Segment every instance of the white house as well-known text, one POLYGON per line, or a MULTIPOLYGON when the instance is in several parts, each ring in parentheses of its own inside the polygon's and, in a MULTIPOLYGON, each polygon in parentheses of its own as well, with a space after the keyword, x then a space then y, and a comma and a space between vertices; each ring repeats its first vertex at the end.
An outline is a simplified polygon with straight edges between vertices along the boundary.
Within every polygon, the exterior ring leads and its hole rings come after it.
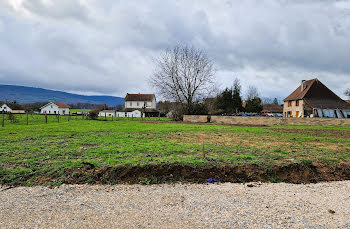
POLYGON ((115 117, 116 115, 116 111, 114 110, 104 110, 100 111, 98 116, 103 117, 115 117))
POLYGON ((6 104, 4 104, 0 106, 0 112, 3 112, 8 113, 12 112, 12 109, 6 104))
POLYGON ((68 115, 69 113, 69 106, 67 104, 63 103, 53 102, 51 102, 40 108, 41 110, 40 114, 51 114, 68 115))
POLYGON ((130 94, 128 93, 125 98, 125 111, 129 113, 129 112, 140 111, 135 113, 137 116, 140 112, 140 116, 141 118, 141 113, 143 113, 143 116, 149 117, 150 116, 158 116, 159 112, 156 108, 156 98, 154 94, 130 94))
POLYGON ((122 111, 116 112, 116 117, 131 117, 140 118, 142 115, 143 119, 145 117, 145 113, 142 113, 142 112, 138 110, 133 110, 135 111, 127 112, 120 112, 122 111))

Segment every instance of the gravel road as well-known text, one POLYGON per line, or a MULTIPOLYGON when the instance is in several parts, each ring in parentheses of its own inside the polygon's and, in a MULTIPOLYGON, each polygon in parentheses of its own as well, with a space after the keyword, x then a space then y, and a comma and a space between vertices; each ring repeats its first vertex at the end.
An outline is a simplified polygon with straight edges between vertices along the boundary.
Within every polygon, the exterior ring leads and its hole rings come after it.
POLYGON ((276 184, 261 184, 257 183, 243 184, 224 183, 220 184, 184 184, 143 186, 139 185, 92 186, 86 185, 64 185, 58 188, 36 187, 25 187, 9 188, 5 186, 0 187, 0 228, 7 228, 194 228, 335 228, 350 228, 350 181, 300 185, 280 183, 276 184))

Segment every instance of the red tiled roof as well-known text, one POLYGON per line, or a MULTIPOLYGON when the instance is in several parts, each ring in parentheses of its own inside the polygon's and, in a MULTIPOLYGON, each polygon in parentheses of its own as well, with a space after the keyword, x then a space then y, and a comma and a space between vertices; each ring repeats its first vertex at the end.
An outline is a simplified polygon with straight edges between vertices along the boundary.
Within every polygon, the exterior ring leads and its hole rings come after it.
POLYGON ((127 94, 125 98, 125 101, 152 101, 155 97, 155 95, 153 94, 127 94))
POLYGON ((54 102, 54 104, 58 106, 60 108, 70 108, 67 104, 59 102, 54 102))
POLYGON ((266 104, 262 106, 264 107, 263 108, 262 112, 265 113, 282 113, 283 111, 283 107, 279 105, 271 104, 266 104))
POLYGON ((350 104, 350 100, 346 100, 344 101, 350 104))
POLYGON ((288 97, 284 99, 284 101, 299 100, 304 100, 307 105, 311 108, 328 109, 350 109, 350 105, 343 100, 333 92, 317 79, 313 79, 304 82, 305 84, 305 88, 306 89, 302 90, 301 85, 292 93, 288 97))
POLYGON ((313 80, 309 80, 305 81, 305 89, 303 90, 301 90, 301 85, 286 98, 285 97, 284 101, 297 100, 303 99, 306 94, 311 87, 313 83, 317 80, 318 81, 317 79, 311 79, 313 80))

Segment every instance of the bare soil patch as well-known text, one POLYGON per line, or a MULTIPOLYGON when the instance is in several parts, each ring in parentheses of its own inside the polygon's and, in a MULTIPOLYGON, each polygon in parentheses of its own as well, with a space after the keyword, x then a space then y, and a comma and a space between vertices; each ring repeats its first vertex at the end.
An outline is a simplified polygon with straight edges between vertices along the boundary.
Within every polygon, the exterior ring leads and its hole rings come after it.
POLYGON ((299 134, 310 135, 316 137, 325 137, 344 138, 350 138, 350 131, 348 130, 342 130, 322 129, 288 129, 282 128, 284 129, 276 128, 272 128, 270 129, 276 132, 286 133, 299 134))
MULTIPOLYGON (((258 181, 267 182, 311 183, 315 183, 325 181, 335 181, 350 180, 350 162, 332 163, 333 164, 321 163, 316 163, 298 163, 286 165, 275 165, 268 167, 255 164, 221 165, 214 164, 198 167, 190 165, 172 164, 140 166, 132 166, 110 167, 97 168, 89 165, 84 165, 84 167, 75 169, 65 169, 64 172, 66 179, 63 183, 70 184, 80 184, 89 183, 100 184, 123 183, 135 184, 140 182, 142 179, 150 181, 150 184, 155 183, 164 183, 182 181, 197 183, 205 183, 210 178, 215 178, 221 182, 233 182, 237 183, 258 181)), ((54 173, 50 175, 37 176, 33 179, 34 184, 49 185, 61 178, 62 174, 54 173)), ((12 185, 22 185, 19 183, 12 185)))

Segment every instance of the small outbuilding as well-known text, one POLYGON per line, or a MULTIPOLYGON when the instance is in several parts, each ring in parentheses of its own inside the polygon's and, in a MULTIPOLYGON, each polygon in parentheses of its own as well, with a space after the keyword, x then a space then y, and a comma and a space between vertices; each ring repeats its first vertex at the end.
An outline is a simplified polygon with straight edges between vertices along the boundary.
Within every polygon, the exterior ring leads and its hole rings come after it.
POLYGON ((103 110, 99 112, 99 116, 102 117, 115 117, 116 115, 116 111, 114 110, 103 110))

